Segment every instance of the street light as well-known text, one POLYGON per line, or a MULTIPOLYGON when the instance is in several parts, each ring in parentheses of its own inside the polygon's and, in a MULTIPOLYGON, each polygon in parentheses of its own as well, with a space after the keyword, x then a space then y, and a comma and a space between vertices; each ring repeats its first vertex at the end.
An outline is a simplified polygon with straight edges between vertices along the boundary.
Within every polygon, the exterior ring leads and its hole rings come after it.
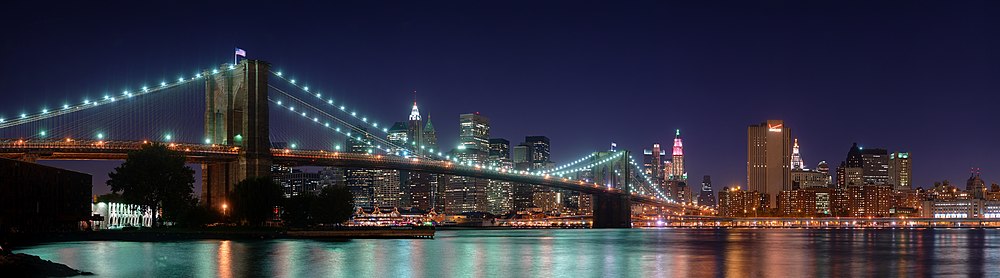
POLYGON ((228 204, 224 204, 226 203, 222 204, 222 206, 224 214, 224 218, 228 216, 227 211, 228 208, 228 204))

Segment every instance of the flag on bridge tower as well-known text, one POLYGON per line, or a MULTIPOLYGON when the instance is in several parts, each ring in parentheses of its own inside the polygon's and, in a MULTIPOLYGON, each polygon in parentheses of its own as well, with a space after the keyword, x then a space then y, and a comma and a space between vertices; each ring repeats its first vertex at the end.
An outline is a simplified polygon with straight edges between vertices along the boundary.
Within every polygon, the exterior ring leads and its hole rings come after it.
POLYGON ((235 48, 234 62, 234 66, 238 61, 238 57, 242 57, 246 58, 246 54, 245 50, 239 48, 235 48))

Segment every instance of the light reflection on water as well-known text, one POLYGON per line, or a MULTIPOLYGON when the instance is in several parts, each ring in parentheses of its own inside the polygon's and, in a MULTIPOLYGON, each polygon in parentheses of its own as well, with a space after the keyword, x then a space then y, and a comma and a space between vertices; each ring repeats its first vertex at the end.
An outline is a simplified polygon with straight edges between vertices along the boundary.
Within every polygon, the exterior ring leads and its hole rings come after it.
POLYGON ((438 231, 435 240, 354 240, 343 242, 296 240, 235 241, 223 240, 182 241, 149 243, 135 242, 71 242, 42 245, 17 251, 36 255, 102 276, 119 277, 233 277, 260 276, 289 277, 635 277, 670 276, 678 277, 757 276, 803 277, 808 276, 860 276, 943 275, 1000 276, 1000 230, 731 230, 632 229, 628 230, 506 230, 438 231))

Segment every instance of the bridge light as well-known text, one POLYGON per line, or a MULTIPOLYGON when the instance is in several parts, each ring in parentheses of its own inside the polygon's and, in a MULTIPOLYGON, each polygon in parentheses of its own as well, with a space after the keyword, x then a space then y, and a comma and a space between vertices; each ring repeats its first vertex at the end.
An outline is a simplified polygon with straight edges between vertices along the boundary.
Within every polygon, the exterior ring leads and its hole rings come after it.
POLYGON ((142 91, 147 92, 148 91, 148 87, 144 86, 142 87, 142 91))
POLYGON ((295 110, 294 106, 290 106, 289 109, 290 111, 294 111, 295 110))
POLYGON ((365 117, 362 118, 363 122, 367 122, 367 118, 365 117))
POLYGON ((21 119, 25 119, 26 118, 26 114, 22 113, 20 116, 21 119))
POLYGON ((378 127, 378 123, 373 123, 373 127, 377 127, 376 128, 378 127))
POLYGON ((277 105, 282 105, 282 101, 279 100, 275 103, 277 103, 277 105))
POLYGON ((218 72, 218 70, 217 69, 213 69, 212 72, 212 74, 217 74, 218 72))
POLYGON ((167 134, 164 136, 165 140, 170 141, 172 139, 172 135, 171 134, 167 134))
POLYGON ((183 82, 184 80, 183 76, 182 78, 181 76, 179 79, 178 77, 178 82, 183 82))
POLYGON ((304 86, 304 88, 302 88, 306 91, 309 91, 309 87, 308 86, 304 86))
POLYGON ((339 145, 335 145, 335 150, 340 150, 341 148, 341 146, 339 145))
POLYGON ((104 96, 104 100, 106 100, 110 99, 110 96, 106 95, 104 96))
POLYGON ((43 130, 42 132, 41 130, 40 134, 39 132, 40 136, 46 136, 47 132, 43 130))
POLYGON ((3 123, 5 120, 2 118, 0 118, 0 123, 3 123))
POLYGON ((277 72, 276 73, 277 76, 282 76, 282 72, 279 71, 277 72))
POLYGON ((346 108, 345 106, 340 106, 340 110, 344 111, 346 108))
POLYGON ((43 109, 42 112, 44 114, 48 113, 48 109, 43 109))
POLYGON ((318 118, 316 117, 313 118, 314 122, 318 122, 318 118))
POLYGON ((203 76, 199 73, 195 75, 195 78, 200 78, 203 76))
POLYGON ((326 102, 329 104, 333 104, 333 100, 331 99, 330 99, 326 102))
POLYGON ((324 124, 325 127, 329 127, 330 125, 328 122, 324 124))
POLYGON ((306 112, 302 112, 301 116, 302 115, 304 117, 306 117, 306 112))
POLYGON ((341 131, 340 127, 336 127, 338 128, 334 129, 338 132, 340 132, 341 131))
POLYGON ((292 149, 295 149, 297 146, 298 145, 294 143, 290 145, 292 149))
POLYGON ((211 139, 209 138, 207 138, 203 141, 205 141, 205 144, 211 144, 211 139))
POLYGON ((383 128, 383 132, 387 132, 388 131, 387 128, 383 128))
POLYGON ((291 84, 295 84, 296 82, 296 80, 295 79, 291 79, 290 82, 291 84))
POLYGON ((356 118, 356 112, 351 112, 351 116, 355 116, 356 118))

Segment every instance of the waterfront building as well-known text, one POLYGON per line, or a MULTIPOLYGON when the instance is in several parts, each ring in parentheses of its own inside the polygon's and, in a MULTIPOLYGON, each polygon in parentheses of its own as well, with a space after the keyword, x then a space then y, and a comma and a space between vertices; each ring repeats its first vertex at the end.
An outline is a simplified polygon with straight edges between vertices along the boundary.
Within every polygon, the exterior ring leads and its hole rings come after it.
POLYGON ((91 214, 92 175, 23 161, 0 158, 0 231, 42 232, 51 231, 71 231, 85 228, 91 214))
MULTIPOLYGON (((345 182, 347 189, 351 192, 355 207, 366 208, 372 208, 376 207, 374 199, 375 192, 374 187, 374 176, 377 170, 365 168, 345 168, 345 182)), ((350 153, 370 153, 371 149, 371 137, 366 134, 362 137, 348 137, 346 143, 346 151, 350 153)))
POLYGON ((816 192, 810 189, 797 189, 795 190, 785 190, 780 192, 777 197, 778 213, 785 216, 811 216, 817 214, 817 197, 816 192))
MULTIPOLYGON (((791 190, 792 183, 790 175, 791 149, 791 129, 785 126, 782 120, 769 120, 760 124, 748 126, 747 149, 747 180, 748 190, 759 192, 763 195, 776 196, 781 190, 791 190)), ((775 200, 769 197, 766 202, 769 207, 775 207, 775 200)))
POLYGON ((847 204, 847 215, 853 217, 884 217, 890 215, 892 206, 893 191, 891 186, 885 185, 863 185, 859 186, 850 186, 846 188, 847 204))
POLYGON ((728 217, 754 217, 763 215, 762 209, 765 197, 761 193, 754 191, 748 191, 742 190, 738 187, 726 187, 717 194, 719 195, 718 208, 719 216, 728 217))

